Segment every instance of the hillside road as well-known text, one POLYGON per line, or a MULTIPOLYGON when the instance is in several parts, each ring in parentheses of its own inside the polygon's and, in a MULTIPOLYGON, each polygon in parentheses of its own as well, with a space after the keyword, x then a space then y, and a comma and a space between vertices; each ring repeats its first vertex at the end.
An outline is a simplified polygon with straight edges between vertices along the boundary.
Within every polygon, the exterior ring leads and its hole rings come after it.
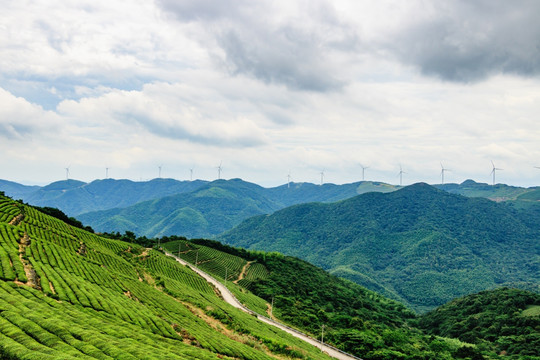
POLYGON ((330 356, 340 360, 363 360, 350 354, 347 354, 333 347, 327 345, 309 336, 267 317, 252 311, 239 302, 237 298, 223 284, 207 273, 188 262, 164 250, 165 254, 175 259, 180 263, 189 267, 210 283, 214 285, 221 294, 224 300, 231 305, 243 311, 256 316, 261 321, 281 329, 292 335, 317 347, 330 356))

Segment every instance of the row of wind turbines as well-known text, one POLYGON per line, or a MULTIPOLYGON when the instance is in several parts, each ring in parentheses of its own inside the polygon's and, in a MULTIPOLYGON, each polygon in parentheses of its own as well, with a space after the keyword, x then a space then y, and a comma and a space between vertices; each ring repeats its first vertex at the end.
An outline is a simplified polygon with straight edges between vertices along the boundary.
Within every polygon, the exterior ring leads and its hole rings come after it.
MULTIPOLYGON (((504 170, 504 169, 496 167, 493 161, 491 161, 492 166, 492 170, 490 174, 492 177, 492 185, 496 185, 496 172, 504 170)), ((441 184, 445 184, 445 172, 452 171, 451 169, 445 168, 441 162, 441 170, 440 174, 441 178, 441 184)), ((403 174, 407 174, 403 169, 401 163, 399 166, 399 171, 398 175, 400 183, 399 183, 401 187, 403 183, 403 174)), ((217 171, 217 179, 220 180, 223 169, 221 160, 220 165, 216 167, 217 171)), ((371 167, 360 164, 362 171, 362 181, 365 181, 365 171, 371 167)), ((319 173, 320 175, 320 185, 324 184, 325 169, 319 173)), ((66 174, 66 180, 69 180, 70 173, 70 169, 71 165, 65 168, 66 174)), ((291 177, 290 170, 287 176, 287 187, 290 187, 292 177, 291 177)), ((109 179, 109 173, 110 167, 105 167, 105 179, 109 179)), ((163 165, 158 165, 158 178, 161 178, 162 170, 163 165)), ((194 168, 190 168, 190 181, 193 181, 193 174, 194 168)), ((537 169, 540 169, 540 166, 533 166, 537 169)))

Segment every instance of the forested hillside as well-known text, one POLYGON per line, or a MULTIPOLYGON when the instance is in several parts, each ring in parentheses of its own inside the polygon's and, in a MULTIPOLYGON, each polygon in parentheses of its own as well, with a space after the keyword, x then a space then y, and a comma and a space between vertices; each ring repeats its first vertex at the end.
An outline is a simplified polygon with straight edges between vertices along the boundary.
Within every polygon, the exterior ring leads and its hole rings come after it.
POLYGON ((351 197, 362 192, 378 189, 382 191, 393 191, 393 187, 385 184, 368 182, 340 185, 326 184, 322 186, 305 183, 297 183, 269 189, 238 179, 213 181, 191 192, 140 203, 133 206, 83 214, 78 217, 82 222, 101 232, 123 231, 132 231, 141 236, 183 235, 189 237, 212 237, 230 229, 249 217, 262 214, 268 214, 292 204, 303 203, 307 201, 335 201, 351 197))
POLYGON ((388 194, 370 193, 332 204, 315 203, 293 206, 270 215, 249 219, 219 238, 227 243, 246 248, 281 252, 302 258, 331 272, 406 303, 419 312, 431 309, 454 298, 505 284, 538 289, 540 262, 540 224, 531 218, 505 205, 480 198, 468 198, 438 190, 426 184, 416 184, 388 194))
POLYGON ((210 285, 188 268, 158 252, 134 244, 103 238, 66 224, 55 218, 43 214, 33 208, 0 195, 0 359, 57 359, 272 359, 278 357, 328 359, 320 350, 273 327, 261 323, 253 317, 223 302, 210 285))
MULTIPOLYGON (((321 185, 309 183, 291 183, 271 188, 265 188, 239 179, 221 180, 210 182, 198 180, 192 181, 179 181, 171 179, 154 179, 150 181, 138 182, 123 180, 105 179, 86 183, 75 180, 58 181, 43 187, 27 186, 7 181, 0 180, 0 190, 13 197, 37 206, 58 208, 70 216, 79 218, 86 224, 100 232, 131 231, 140 236, 185 235, 191 237, 213 237, 229 230, 243 220, 253 215, 264 214, 293 205, 314 202, 336 202, 369 192, 393 192, 401 187, 371 180, 339 185, 329 183, 321 185), (204 187, 210 187, 214 189, 212 194, 199 191, 204 187), (229 199, 234 199, 235 206, 228 206, 229 199), (196 199, 201 196, 207 199, 196 199)), ((434 185, 439 189, 469 197, 485 197, 530 212, 540 213, 539 188, 523 188, 500 184, 493 186, 468 180, 460 184, 434 185)))
POLYGON ((521 290, 504 288, 495 290, 482 292, 457 299, 436 309, 422 316, 418 325, 428 333, 441 336, 458 338, 463 341, 476 344, 485 349, 489 349, 493 353, 505 355, 504 358, 523 359, 540 357, 540 295, 521 290))
POLYGON ((302 260, 277 253, 255 252, 230 247, 214 241, 198 239, 189 241, 172 237, 163 246, 169 251, 194 264, 226 283, 231 291, 246 305, 256 312, 279 319, 319 338, 324 334, 325 342, 329 342, 335 346, 365 359, 442 359, 461 358, 460 353, 481 355, 475 348, 468 344, 452 339, 426 336, 419 330, 412 327, 410 323, 415 317, 414 313, 398 303, 346 280, 337 278, 318 268, 302 260), (254 297, 247 289, 259 297, 254 297))
POLYGON ((98 231, 105 232, 119 231, 123 232, 127 230, 146 236, 181 235, 189 237, 206 237, 218 234, 235 226, 245 219, 255 215, 270 213, 281 207, 261 194, 262 188, 257 185, 237 180, 219 180, 205 185, 195 191, 162 198, 137 204, 123 209, 115 209, 104 211, 84 214, 78 217, 84 224, 89 224, 98 231))

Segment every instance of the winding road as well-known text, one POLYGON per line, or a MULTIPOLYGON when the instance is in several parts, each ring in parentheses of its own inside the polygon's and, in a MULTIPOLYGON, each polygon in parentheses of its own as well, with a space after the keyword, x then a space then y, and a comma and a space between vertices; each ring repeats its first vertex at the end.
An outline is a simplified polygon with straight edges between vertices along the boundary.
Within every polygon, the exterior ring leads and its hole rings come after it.
POLYGON ((257 317, 261 321, 281 329, 296 337, 313 345, 319 348, 331 357, 341 360, 363 360, 350 354, 345 353, 338 349, 323 343, 316 339, 267 317, 257 313, 249 309, 239 302, 237 298, 232 294, 228 288, 223 284, 207 273, 190 263, 164 250, 163 250, 165 254, 175 259, 180 263, 189 267, 210 283, 214 285, 221 294, 224 300, 231 305, 241 310, 257 317))

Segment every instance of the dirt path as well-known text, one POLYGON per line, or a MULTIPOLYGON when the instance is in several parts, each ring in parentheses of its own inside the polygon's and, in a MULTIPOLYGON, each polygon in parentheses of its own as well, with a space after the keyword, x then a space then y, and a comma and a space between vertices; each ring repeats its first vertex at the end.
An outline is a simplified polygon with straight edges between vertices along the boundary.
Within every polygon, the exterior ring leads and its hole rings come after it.
POLYGON ((249 267, 254 261, 248 261, 243 267, 239 276, 238 279, 233 281, 233 283, 238 284, 238 282, 244 278, 246 274, 247 270, 249 267))
POLYGON ((235 296, 220 282, 205 272, 184 260, 166 251, 164 251, 166 255, 173 257, 180 263, 189 267, 217 288, 226 302, 235 307, 243 311, 256 316, 259 320, 271 325, 279 328, 288 333, 313 345, 319 348, 330 356, 340 360, 363 360, 353 356, 339 351, 339 350, 325 344, 321 344, 321 342, 285 325, 280 323, 265 316, 258 314, 247 308, 237 300, 235 296))
POLYGON ((15 217, 9 222, 9 225, 15 225, 13 226, 19 225, 20 222, 24 220, 25 216, 26 215, 22 214, 23 213, 19 214, 15 217))

